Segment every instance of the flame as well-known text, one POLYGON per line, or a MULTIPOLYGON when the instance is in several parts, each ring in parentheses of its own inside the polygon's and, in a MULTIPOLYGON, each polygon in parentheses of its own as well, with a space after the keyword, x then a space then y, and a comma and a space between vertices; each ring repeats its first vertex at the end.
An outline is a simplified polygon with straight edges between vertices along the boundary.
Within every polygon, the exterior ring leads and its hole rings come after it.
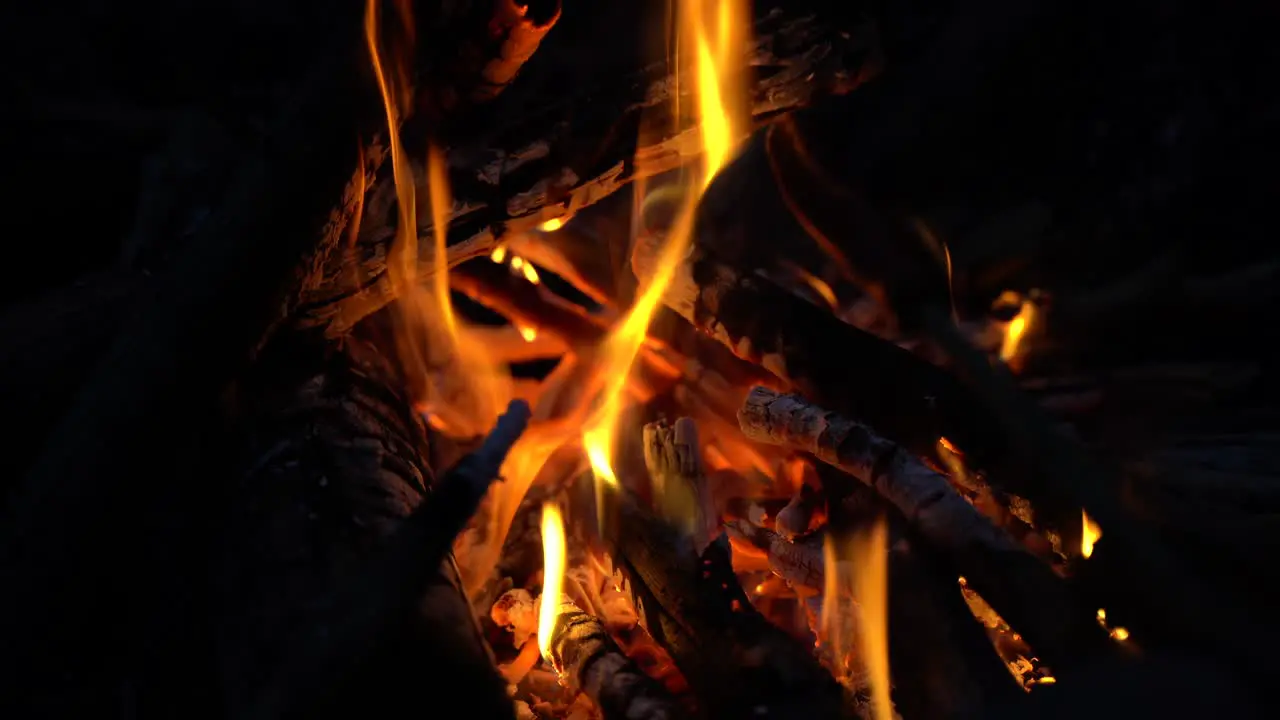
POLYGON ((490 255, 490 259, 495 263, 500 264, 504 262, 507 253, 505 245, 500 245, 494 249, 490 255))
POLYGON ((862 609, 859 637, 859 648, 870 679, 874 720, 892 720, 893 712, 890 697, 890 684, 887 617, 888 607, 887 571, 888 545, 887 522, 880 517, 868 533, 856 535, 852 543, 854 574, 853 581, 854 595, 862 609))
POLYGON ((839 618, 838 607, 843 587, 847 580, 842 574, 835 542, 831 534, 827 534, 823 540, 823 562, 824 574, 823 601, 821 609, 820 624, 825 646, 830 648, 837 665, 843 664, 843 658, 848 654, 843 631, 843 625, 839 618))
MULTIPOLYGON (((365 18, 365 32, 374 71, 386 113, 398 212, 397 230, 388 253, 387 273, 398 300, 397 308, 406 319, 405 328, 396 338, 401 361, 410 373, 417 373, 417 390, 427 395, 426 404, 434 423, 460 435, 477 435, 489 428, 512 395, 508 372, 495 366, 481 342, 469 335, 455 313, 449 293, 447 243, 447 231, 451 202, 445 159, 437 147, 430 146, 427 157, 428 194, 434 234, 433 269, 430 297, 425 297, 417 284, 418 250, 415 176, 399 137, 400 108, 409 102, 410 92, 406 60, 410 57, 411 47, 399 55, 395 64, 386 65, 380 49, 379 1, 368 0, 365 18), (424 351, 445 355, 455 376, 447 379, 459 385, 455 393, 445 393, 433 386, 432 364, 424 351), (423 338, 419 335, 443 329, 442 337, 423 338), (444 403, 434 396, 449 395, 444 403)), ((407 41, 411 43, 413 26, 407 2, 396 1, 407 41)))
POLYGON ((1082 522, 1081 549, 1081 556, 1087 559, 1092 555, 1095 543, 1101 538, 1102 534, 1101 528, 1083 511, 1081 512, 1082 522))
POLYGON ((1029 301, 1023 301, 1018 314, 1011 320, 1006 329, 1006 333, 999 354, 1000 359, 1007 363, 1012 363, 1017 359, 1021 342, 1032 322, 1035 314, 1035 306, 1029 301))
POLYGON ((677 268, 687 253, 692 234, 696 204, 716 173, 731 159, 731 155, 746 130, 745 88, 740 85, 745 54, 747 10, 738 0, 683 0, 680 4, 680 37, 693 45, 696 106, 703 149, 701 174, 691 191, 661 251, 653 273, 632 307, 603 344, 598 371, 603 383, 600 405, 583 430, 583 443, 595 477, 598 509, 604 484, 616 485, 617 481, 612 465, 613 443, 625 399, 624 392, 632 364, 647 335, 647 329, 677 268))
POLYGON ((537 329, 531 326, 523 325, 517 325, 518 332, 525 341, 526 342, 533 342, 537 336, 537 329))
POLYGON ((558 506, 549 502, 543 505, 541 526, 544 560, 543 588, 538 618, 538 647, 543 657, 550 659, 551 639, 561 599, 566 563, 566 543, 563 521, 558 506))
POLYGON ((839 668, 850 651, 850 638, 846 638, 839 609, 844 598, 852 597, 858 614, 855 635, 860 659, 870 681, 873 713, 876 720, 890 720, 893 716, 890 692, 887 615, 888 594, 887 557, 887 522, 881 516, 868 531, 854 535, 848 542, 849 563, 840 563, 839 549, 830 534, 824 539, 823 552, 824 576, 823 599, 820 626, 823 636, 822 644, 832 649, 839 668))
POLYGON ((556 217, 543 222, 538 227, 538 229, 543 232, 553 232, 564 226, 565 222, 562 218, 556 217))

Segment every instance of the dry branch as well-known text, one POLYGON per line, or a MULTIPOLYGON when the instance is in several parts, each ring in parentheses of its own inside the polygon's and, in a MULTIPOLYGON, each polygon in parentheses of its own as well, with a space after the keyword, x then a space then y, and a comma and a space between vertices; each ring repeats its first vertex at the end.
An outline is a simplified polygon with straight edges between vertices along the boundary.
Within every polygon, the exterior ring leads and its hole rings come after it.
POLYGON ((562 600, 550 642, 550 661, 571 688, 582 691, 599 705, 605 720, 670 720, 684 715, 670 693, 645 673, 617 647, 599 619, 579 609, 572 601, 562 600))
POLYGON ((738 416, 744 433, 757 440, 808 452, 866 483, 894 505, 929 544, 948 558, 956 573, 965 575, 976 589, 1061 672, 1067 675, 1089 659, 1107 650, 1107 639, 1088 610, 1076 605, 1061 580, 1047 567, 1023 550, 968 503, 949 484, 946 477, 932 470, 912 454, 861 424, 827 411, 795 395, 782 395, 762 387, 753 390, 738 416))
MULTIPOLYGON (((449 265, 489 253, 506 235, 531 232, 548 220, 565 219, 636 180, 679 167, 701 151, 698 127, 654 139, 650 145, 638 146, 636 128, 642 116, 647 127, 674 127, 673 118, 665 117, 674 87, 688 93, 689 84, 675 82, 666 64, 658 63, 616 80, 607 101, 618 105, 612 112, 599 108, 592 92, 566 99, 564 107, 534 115, 519 124, 519 140, 505 146, 501 136, 479 147, 457 146, 449 151, 450 178, 455 197, 449 220, 449 265), (588 153, 573 149, 585 138, 605 138, 604 147, 592 147, 588 153)), ((859 82, 871 51, 867 28, 853 30, 825 26, 813 16, 791 19, 776 11, 757 22, 756 43, 749 49, 749 64, 776 71, 762 74, 752 85, 752 112, 759 123, 778 113, 806 105, 817 96, 848 91, 859 82)), ((387 248, 393 235, 386 212, 367 212, 357 248, 323 267, 321 281, 305 299, 305 323, 324 325, 330 334, 339 334, 395 297, 385 273, 387 248)), ((434 273, 433 227, 419 227, 419 277, 434 273)), ((386 210, 391 178, 381 177, 368 192, 369 207, 386 210)), ((431 218, 424 206, 417 217, 431 218)))

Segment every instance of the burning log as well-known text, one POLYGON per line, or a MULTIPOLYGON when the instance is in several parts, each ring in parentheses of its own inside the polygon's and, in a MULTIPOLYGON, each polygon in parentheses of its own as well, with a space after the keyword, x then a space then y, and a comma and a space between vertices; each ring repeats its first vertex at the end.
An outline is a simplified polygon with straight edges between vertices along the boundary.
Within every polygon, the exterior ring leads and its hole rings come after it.
MULTIPOLYGON (((638 145, 636 127, 643 114, 646 127, 674 127, 670 117, 661 117, 674 89, 688 86, 674 81, 666 65, 656 64, 610 84, 626 92, 611 91, 604 100, 591 93, 567 99, 567 109, 549 113, 540 108, 508 138, 500 136, 472 146, 460 145, 450 150, 450 184, 456 196, 449 222, 449 265, 488 254, 509 234, 531 233, 546 223, 561 224, 570 216, 636 180, 677 168, 702 149, 698 126, 638 145), (605 147, 579 148, 583 138, 606 138, 605 147), (616 108, 611 111, 598 106, 606 100, 616 108)), ((752 88, 752 116, 761 123, 778 113, 805 105, 824 94, 846 92, 864 79, 872 52, 869 27, 849 29, 826 26, 813 16, 792 19, 776 11, 759 20, 748 63, 752 67, 782 70, 758 77, 752 88)), ((387 227, 387 213, 366 213, 355 251, 332 256, 320 275, 324 278, 304 297, 304 324, 324 326, 331 335, 340 334, 396 296, 386 272, 388 244, 395 233, 387 227)), ((419 277, 426 277, 435 271, 432 227, 419 227, 419 277)), ((385 189, 391 178, 375 181, 368 194, 372 206, 374 197, 395 195, 385 189)))
POLYGON ((571 688, 583 692, 598 704, 606 720, 671 720, 685 715, 669 692, 642 671, 616 644, 598 619, 580 609, 572 601, 564 600, 560 604, 550 643, 550 661, 562 678, 571 688))
MULTIPOLYGON (((1007 461, 1006 441, 985 405, 949 374, 910 352, 848 324, 762 278, 726 265, 702 245, 694 245, 665 292, 665 303, 699 329, 718 340, 739 357, 760 365, 816 401, 863 419, 917 455, 936 458, 938 438, 944 436, 959 445, 976 466, 995 472, 1007 461), (874 382, 849 382, 851 364, 876 378, 874 382)), ((650 277, 662 239, 656 232, 638 240, 632 256, 633 268, 640 279, 650 277)))
POLYGON ((875 433, 867 426, 827 411, 795 395, 784 395, 762 388, 753 389, 738 417, 744 433, 753 439, 805 451, 861 480, 894 505, 929 544, 947 557, 958 574, 964 574, 975 588, 1063 674, 1069 674, 1087 660, 1108 651, 1107 639, 1088 611, 1075 605, 1064 584, 1052 571, 1002 533, 953 489, 945 478, 899 446, 875 433))

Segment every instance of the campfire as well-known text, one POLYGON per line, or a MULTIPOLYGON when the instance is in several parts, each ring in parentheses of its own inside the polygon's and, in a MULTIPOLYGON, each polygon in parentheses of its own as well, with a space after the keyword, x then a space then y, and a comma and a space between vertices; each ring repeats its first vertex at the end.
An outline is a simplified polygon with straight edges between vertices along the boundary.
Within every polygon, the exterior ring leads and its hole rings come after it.
MULTIPOLYGON (((741 152, 754 123, 748 63, 753 56, 750 9, 735 0, 683 0, 670 18, 671 78, 651 91, 639 125, 643 132, 667 122, 659 141, 640 137, 632 205, 587 206, 579 178, 552 179, 541 211, 522 215, 499 236, 487 228, 457 243, 450 230, 478 210, 449 190, 461 160, 433 144, 419 166, 393 133, 387 146, 392 172, 363 190, 355 240, 388 235, 384 273, 399 321, 394 344, 419 412, 439 436, 463 447, 491 427, 511 401, 533 408, 529 426, 508 451, 496 484, 454 546, 462 584, 486 631, 521 717, 674 717, 701 707, 716 717, 765 712, 774 702, 822 715, 895 716, 895 692, 911 718, 966 711, 1010 691, 1056 682, 1038 647, 1054 654, 1084 639, 1062 637, 1065 630, 1106 635, 1102 608, 1094 625, 1069 617, 1058 572, 1089 554, 1100 532, 1086 515, 1079 537, 1038 522, 1027 499, 993 489, 979 469, 969 467, 965 443, 921 433, 930 422, 872 406, 856 419, 838 411, 866 406, 840 370, 816 361, 827 333, 880 333, 878 354, 914 373, 934 374, 947 402, 968 402, 931 363, 948 360, 940 349, 895 337, 893 313, 875 293, 835 293, 832 274, 788 261, 773 267, 737 267, 697 240, 700 202, 720 171, 741 152), (633 290, 619 293, 580 268, 559 238, 590 222, 618 236, 608 243, 629 248, 633 290), (1011 599, 1022 623, 1010 625, 984 597, 1011 599), (940 552, 970 575, 950 576, 920 555, 940 552), (782 316, 794 328, 741 320, 742 311, 782 316), (933 647, 894 653, 901 665, 889 666, 893 644, 925 643, 933 647), (537 361, 551 369, 518 378, 512 370, 537 361), (904 445, 879 429, 907 427, 904 445), (1016 606, 1045 599, 1046 611, 1016 606), (817 323, 824 335, 803 337, 817 323)), ((1006 292, 990 315, 963 326, 964 339, 1015 371, 1036 325, 1037 300, 1006 292)), ((397 61, 382 44, 377 5, 371 2, 365 28, 390 126, 408 105, 397 61)), ((498 159, 496 172, 512 172, 540 151, 532 147, 498 159)), ((828 248, 833 266, 848 264, 840 250, 828 248)))
MULTIPOLYGON (((1072 421, 1100 401, 1062 351, 1099 312, 978 259, 997 250, 958 246, 911 189, 946 122, 949 95, 916 93, 924 85, 978 96, 978 85, 948 60, 979 45, 1003 48, 1005 25, 980 15, 937 31, 937 49, 893 76, 885 45, 907 44, 884 19, 755 6, 740 0, 670 0, 640 63, 606 85, 558 95, 540 58, 575 7, 552 0, 444 4, 440 9, 369 0, 350 29, 358 70, 328 59, 305 75, 323 86, 340 76, 361 134, 326 118, 270 173, 246 163, 245 195, 278 186, 283 209, 316 219, 323 191, 342 189, 317 244, 291 229, 279 243, 256 242, 235 222, 200 236, 213 268, 247 267, 242 302, 266 307, 242 349, 220 338, 196 251, 165 290, 188 301, 167 317, 178 351, 254 361, 223 382, 217 437, 244 454, 235 458, 216 585, 217 673, 230 715, 393 714, 419 687, 458 694, 477 716, 548 720, 771 717, 930 720, 977 717, 1095 681, 1098 667, 1128 668, 1152 649, 1187 648, 1254 666, 1267 654, 1254 626, 1195 580, 1131 509, 1172 500, 1114 475, 1072 421), (311 161, 311 146, 354 154, 354 175, 311 161), (282 302, 265 276, 288 267, 294 283, 282 302), (349 698, 342 693, 367 681, 387 692, 349 698)), ((71 417, 105 432, 96 452, 49 459, 32 476, 89 477, 76 467, 130 468, 129 444, 94 411, 71 417)), ((124 382, 106 404, 160 417, 182 394, 132 392, 124 382)), ((308 90, 279 114, 285 131, 335 104, 308 90)), ((74 535, 30 543, 28 568, 61 567, 36 557, 90 544, 74 535)), ((165 361, 132 362, 125 341, 115 351, 133 383, 165 361)), ((17 535, 44 534, 39 489, 17 535)), ((1020 232, 1041 219, 1034 204, 1002 219, 1020 232)), ((20 617, 61 617, 55 607, 34 602, 20 617)), ((95 506, 87 500, 71 508, 68 524, 95 506)))

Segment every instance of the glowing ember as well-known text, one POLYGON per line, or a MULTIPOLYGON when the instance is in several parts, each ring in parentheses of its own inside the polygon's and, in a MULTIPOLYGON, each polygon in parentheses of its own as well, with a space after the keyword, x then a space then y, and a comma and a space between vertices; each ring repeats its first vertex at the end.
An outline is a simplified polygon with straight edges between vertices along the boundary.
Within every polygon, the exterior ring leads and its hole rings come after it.
POLYGON ((563 521, 558 507, 552 503, 545 503, 542 510, 541 530, 544 560, 543 588, 538 617, 538 646, 543 658, 550 658, 551 637, 562 595, 566 561, 566 542, 563 521))
POLYGON ((507 251, 505 245, 500 245, 494 249, 490 255, 490 259, 495 263, 502 264, 506 257, 507 251))
POLYGON ((1011 363, 1017 359, 1021 342, 1034 319, 1035 307, 1030 301, 1023 301, 1019 312, 1009 323, 1000 351, 1000 359, 1007 363, 1011 363))
POLYGON ((553 232, 564 226, 565 222, 562 218, 557 217, 545 221, 538 226, 538 229, 543 232, 553 232))
POLYGON ((1082 510, 1081 556, 1087 559, 1092 555, 1095 543, 1101 538, 1102 534, 1101 528, 1082 510))

